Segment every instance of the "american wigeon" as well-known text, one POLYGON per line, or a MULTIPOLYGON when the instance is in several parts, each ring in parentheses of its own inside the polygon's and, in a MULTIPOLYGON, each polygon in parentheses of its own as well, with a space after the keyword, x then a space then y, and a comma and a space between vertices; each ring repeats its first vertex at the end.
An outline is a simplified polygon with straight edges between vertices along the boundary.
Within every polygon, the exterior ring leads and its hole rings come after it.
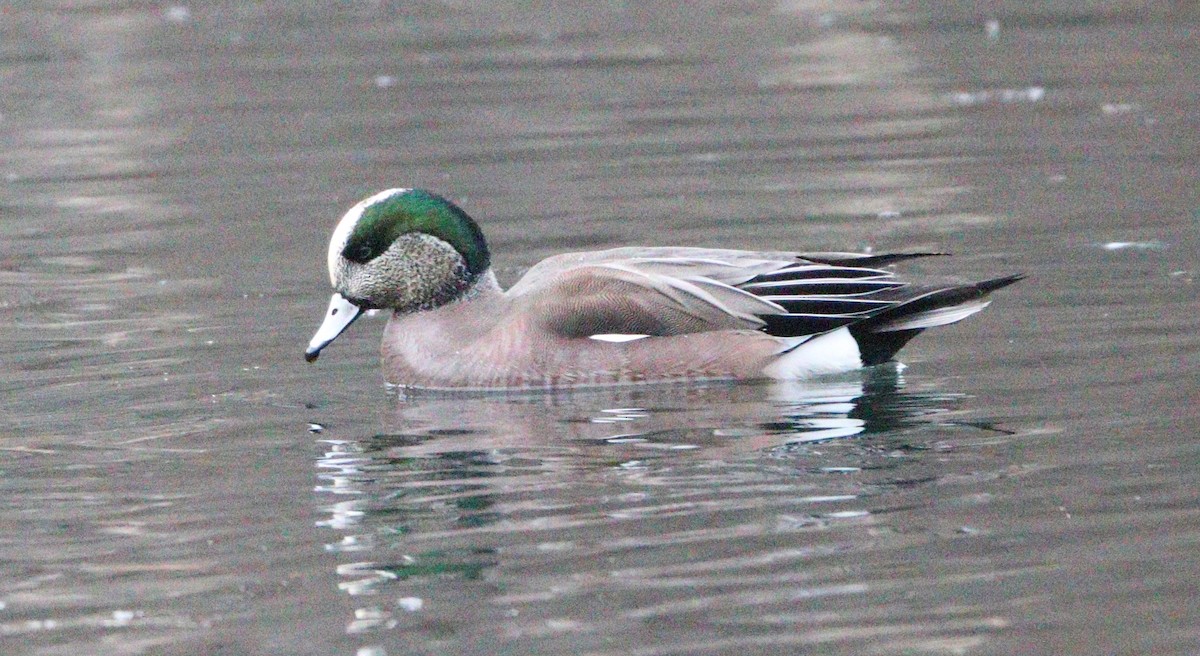
POLYGON ((369 197, 348 210, 334 230, 327 257, 334 292, 325 318, 304 354, 310 362, 366 309, 393 310, 383 336, 382 357, 386 381, 396 385, 424 388, 545 388, 651 382, 732 379, 797 379, 883 363, 921 330, 957 322, 985 308, 987 294, 1021 279, 1015 274, 964 285, 929 285, 906 281, 878 267, 924 253, 883 254, 763 252, 693 248, 627 248, 558 255, 538 263, 507 291, 501 288, 490 266, 490 253, 478 224, 450 201, 420 189, 390 189, 369 197))

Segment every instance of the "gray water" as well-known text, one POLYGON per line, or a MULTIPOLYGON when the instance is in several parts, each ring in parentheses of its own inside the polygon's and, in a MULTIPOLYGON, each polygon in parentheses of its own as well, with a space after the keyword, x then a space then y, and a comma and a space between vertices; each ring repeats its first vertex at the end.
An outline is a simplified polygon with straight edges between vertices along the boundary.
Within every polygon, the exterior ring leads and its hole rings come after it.
POLYGON ((1191 654, 1200 653, 1197 326, 1200 11, 1185 2, 888 3, 783 1, 776 3, 343 3, 13 3, 0 10, 0 489, 0 653, 7 654, 985 654, 1191 654), (352 202, 388 186, 424 186, 453 198, 483 223, 505 282, 552 252, 633 244, 948 251, 957 255, 902 265, 906 272, 982 277, 1020 271, 1030 275, 971 321, 925 334, 901 353, 905 365, 795 385, 722 385, 493 397, 404 396, 385 390, 376 359, 383 318, 360 321, 312 367, 300 357, 328 299, 323 253, 334 222, 352 202))

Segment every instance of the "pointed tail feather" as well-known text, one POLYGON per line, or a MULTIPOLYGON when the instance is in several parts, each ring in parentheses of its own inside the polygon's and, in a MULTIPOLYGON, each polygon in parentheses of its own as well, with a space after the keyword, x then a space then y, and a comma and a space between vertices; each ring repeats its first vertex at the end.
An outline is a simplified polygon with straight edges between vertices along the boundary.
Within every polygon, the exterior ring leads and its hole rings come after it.
POLYGON ((926 328, 955 323, 983 309, 991 302, 983 298, 988 294, 1023 279, 1024 274, 1014 274, 965 285, 941 289, 926 294, 865 320, 849 326, 850 333, 858 343, 864 365, 869 366, 887 361, 910 340, 926 328))
POLYGON ((975 283, 975 287, 983 294, 987 294, 991 292, 1007 286, 1026 278, 1025 273, 1017 273, 1004 276, 975 283))

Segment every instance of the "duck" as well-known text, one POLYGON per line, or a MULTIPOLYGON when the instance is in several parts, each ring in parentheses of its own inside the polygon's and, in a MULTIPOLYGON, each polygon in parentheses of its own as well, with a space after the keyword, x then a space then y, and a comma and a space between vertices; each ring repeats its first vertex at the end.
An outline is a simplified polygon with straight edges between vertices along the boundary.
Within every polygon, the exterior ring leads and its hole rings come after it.
POLYGON ((304 358, 311 363, 365 311, 390 311, 380 354, 386 383, 400 388, 458 390, 551 389, 632 384, 712 381, 799 380, 875 366, 890 361, 907 342, 926 329, 956 323, 986 308, 989 294, 1024 278, 1014 274, 971 283, 935 284, 903 279, 889 267, 898 262, 942 253, 918 252, 883 253, 758 251, 691 247, 628 247, 555 255, 536 264, 506 290, 499 284, 484 235, 476 221, 451 201, 425 189, 397 188, 380 191, 351 207, 334 227, 326 258, 333 292, 323 320, 306 349, 304 358))

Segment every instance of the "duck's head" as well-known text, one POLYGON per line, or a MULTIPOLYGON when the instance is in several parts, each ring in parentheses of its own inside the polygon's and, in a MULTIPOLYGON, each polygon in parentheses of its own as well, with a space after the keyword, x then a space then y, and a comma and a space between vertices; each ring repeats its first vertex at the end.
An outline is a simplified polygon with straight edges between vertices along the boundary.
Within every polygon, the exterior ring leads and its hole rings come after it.
POLYGON ((490 254, 479 227, 466 213, 445 198, 418 189, 388 189, 359 202, 343 216, 334 231, 328 251, 328 267, 334 291, 324 320, 306 350, 305 359, 311 362, 366 309, 383 309, 410 312, 433 308, 460 298, 490 267, 490 254))

